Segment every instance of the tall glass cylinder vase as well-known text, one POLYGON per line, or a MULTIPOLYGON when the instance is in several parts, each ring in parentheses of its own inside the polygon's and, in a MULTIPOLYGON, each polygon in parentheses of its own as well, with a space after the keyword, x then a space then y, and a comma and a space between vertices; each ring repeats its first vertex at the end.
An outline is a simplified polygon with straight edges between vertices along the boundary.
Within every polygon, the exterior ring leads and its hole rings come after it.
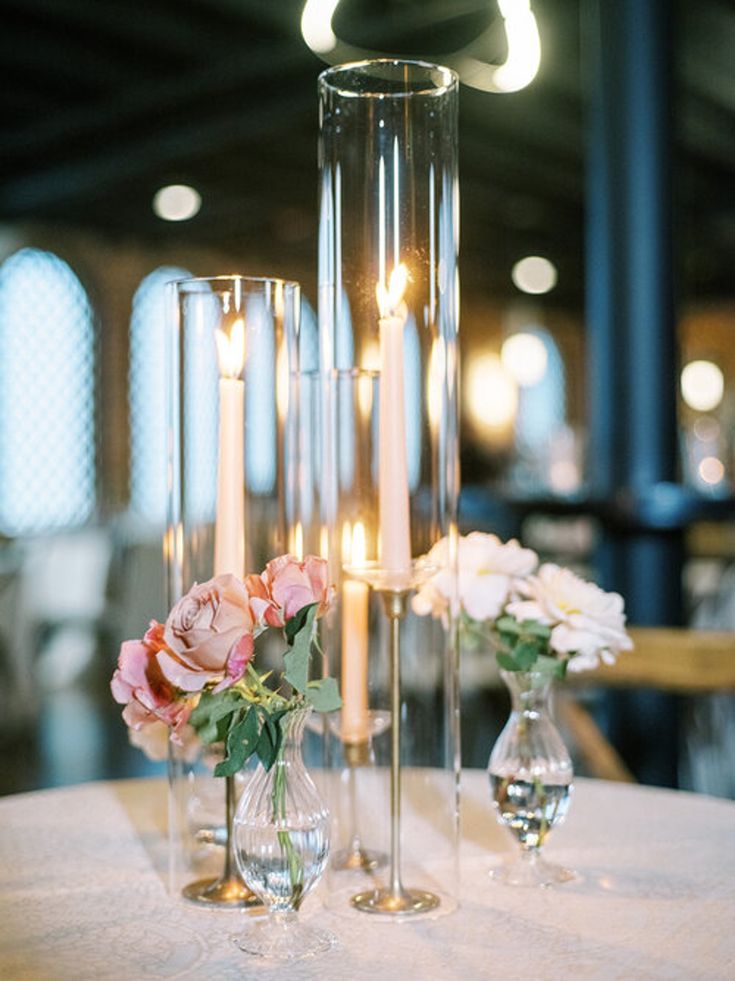
MULTIPOLYGON (((226 572, 241 577, 250 572, 260 572, 271 558, 288 550, 283 488, 288 477, 285 437, 290 375, 305 348, 316 350, 316 337, 304 338, 300 320, 300 289, 298 284, 275 279, 225 276, 181 281, 171 286, 171 328, 169 334, 169 519, 165 543, 168 572, 168 598, 170 607, 194 585, 226 572)), ((216 882, 223 874, 233 882, 233 890, 217 888, 198 899, 216 905, 239 905, 236 870, 228 845, 228 826, 240 788, 234 778, 227 781, 213 776, 216 746, 197 763, 196 745, 181 750, 172 746, 170 761, 171 890, 197 900, 192 883, 216 882)))
MULTIPOLYGON (((415 589, 430 571, 420 560, 441 538, 448 538, 447 575, 455 576, 458 481, 457 371, 458 287, 457 77, 447 68, 419 62, 380 60, 330 68, 320 76, 320 175, 319 320, 321 369, 374 371, 378 380, 378 430, 375 434, 374 502, 360 510, 375 523, 365 530, 363 564, 343 561, 342 610, 355 603, 358 582, 370 588, 369 655, 373 703, 367 708, 385 712, 390 730, 371 750, 376 764, 362 782, 376 781, 369 802, 383 801, 378 822, 371 816, 369 850, 387 857, 382 868, 332 869, 332 889, 342 881, 353 910, 397 917, 448 912, 456 905, 459 765, 457 641, 451 610, 444 622, 415 615, 411 601, 415 589)), ((323 518, 339 542, 354 490, 345 483, 345 445, 339 405, 326 394, 323 401, 323 518)), ((350 672, 351 651, 363 651, 363 643, 354 642, 355 625, 347 623, 330 652, 350 672)), ((327 755, 345 763, 345 740, 327 755)), ((356 785, 348 779, 337 782, 351 795, 356 785)), ((353 765, 366 756, 350 749, 353 765)), ((355 811, 348 801, 339 813, 355 811)))

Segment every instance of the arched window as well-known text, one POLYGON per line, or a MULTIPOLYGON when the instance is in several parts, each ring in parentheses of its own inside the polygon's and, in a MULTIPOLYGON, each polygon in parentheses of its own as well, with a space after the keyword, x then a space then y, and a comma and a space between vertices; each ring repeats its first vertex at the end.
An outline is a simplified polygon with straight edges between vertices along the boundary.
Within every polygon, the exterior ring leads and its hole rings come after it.
POLYGON ((84 288, 68 264, 52 253, 25 247, 5 260, 0 267, 0 532, 11 536, 82 525, 95 509, 94 366, 94 331, 92 310, 84 288))
POLYGON ((167 452, 166 417, 166 295, 165 284, 173 280, 190 278, 191 274, 178 267, 162 266, 145 277, 134 294, 130 327, 129 384, 130 436, 130 504, 135 513, 155 525, 163 525, 166 520, 167 496, 166 470, 167 452))

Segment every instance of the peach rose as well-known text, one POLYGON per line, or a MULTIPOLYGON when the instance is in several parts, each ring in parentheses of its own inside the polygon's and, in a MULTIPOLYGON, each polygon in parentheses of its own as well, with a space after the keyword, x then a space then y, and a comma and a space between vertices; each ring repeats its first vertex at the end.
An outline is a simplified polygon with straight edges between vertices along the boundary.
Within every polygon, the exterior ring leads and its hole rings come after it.
POLYGON ((158 662, 165 677, 178 688, 192 692, 201 690, 209 681, 220 681, 219 687, 224 687, 241 678, 254 652, 253 631, 255 623, 250 607, 250 598, 242 581, 230 574, 225 574, 193 587, 172 609, 165 624, 164 635, 167 650, 158 653, 158 662))
POLYGON ((158 656, 163 648, 163 626, 152 620, 150 627, 143 639, 126 641, 122 644, 116 669, 111 680, 111 691, 116 701, 124 705, 123 718, 128 726, 135 730, 159 720, 177 732, 187 722, 191 709, 190 702, 181 699, 180 695, 165 677, 158 662, 158 656))
MULTIPOLYGON (((280 626, 297 614, 303 607, 318 603, 317 616, 323 615, 332 599, 332 589, 328 584, 327 560, 314 556, 307 556, 302 562, 290 555, 283 555, 269 562, 261 578, 266 587, 267 593, 277 608, 280 626)), ((273 617, 273 612, 269 610, 269 616, 273 617)))

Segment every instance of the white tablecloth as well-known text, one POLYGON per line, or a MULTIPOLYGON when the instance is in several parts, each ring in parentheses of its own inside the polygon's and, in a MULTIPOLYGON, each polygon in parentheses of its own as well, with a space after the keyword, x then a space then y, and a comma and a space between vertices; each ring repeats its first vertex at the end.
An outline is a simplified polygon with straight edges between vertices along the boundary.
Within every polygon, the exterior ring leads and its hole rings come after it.
POLYGON ((305 915, 335 932, 340 947, 314 959, 274 970, 237 951, 230 939, 243 923, 241 913, 200 910, 168 896, 165 884, 165 787, 161 781, 97 783, 0 799, 0 979, 102 979, 193 978, 214 981, 238 978, 314 979, 348 981, 391 979, 558 978, 735 978, 735 803, 687 794, 585 780, 578 781, 566 825, 556 831, 546 849, 549 858, 577 869, 582 880, 549 890, 516 889, 490 881, 487 870, 509 843, 490 811, 484 774, 472 771, 463 776, 462 894, 460 910, 439 920, 386 921, 350 910, 342 914, 323 908, 315 898, 305 915))

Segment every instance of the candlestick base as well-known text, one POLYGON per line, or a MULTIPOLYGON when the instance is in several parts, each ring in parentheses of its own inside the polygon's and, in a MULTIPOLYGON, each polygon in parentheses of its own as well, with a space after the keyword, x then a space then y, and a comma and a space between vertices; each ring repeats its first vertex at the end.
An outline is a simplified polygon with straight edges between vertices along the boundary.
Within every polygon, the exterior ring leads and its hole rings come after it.
POLYGON ((332 868, 337 871, 372 872, 387 865, 388 859, 385 853, 362 848, 358 842, 356 847, 341 850, 335 854, 332 860, 332 868))
POLYGON ((183 888, 182 893, 183 897, 191 902, 209 907, 249 909, 264 908, 261 900, 236 876, 216 878, 212 877, 194 881, 183 888))
POLYGON ((384 888, 359 893, 352 898, 351 903, 353 907, 363 912, 396 916, 409 916, 430 911, 437 908, 440 903, 439 897, 430 892, 422 890, 401 888, 397 890, 384 888))

